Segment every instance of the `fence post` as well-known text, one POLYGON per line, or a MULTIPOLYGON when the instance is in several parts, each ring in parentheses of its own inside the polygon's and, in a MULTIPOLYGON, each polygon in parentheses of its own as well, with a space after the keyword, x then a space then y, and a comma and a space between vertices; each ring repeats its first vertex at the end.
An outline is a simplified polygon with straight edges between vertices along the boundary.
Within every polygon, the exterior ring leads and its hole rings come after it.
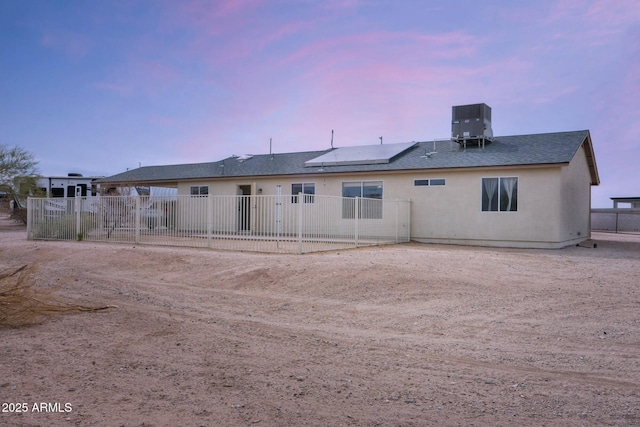
POLYGON ((74 205, 76 216, 76 240, 79 240, 81 231, 81 197, 75 197, 74 201, 74 205))
POLYGON ((141 219, 141 215, 140 196, 135 196, 135 235, 134 242, 137 244, 141 243, 140 242, 140 235, 141 219))
POLYGON ((276 185, 275 213, 276 229, 276 247, 279 248, 280 238, 282 231, 282 207, 283 209, 282 200, 282 185, 276 185))
POLYGON ((302 254, 302 243, 303 223, 303 201, 302 196, 303 198, 303 192, 299 192, 297 197, 298 207, 298 254, 302 254))
POLYGON ((33 219, 33 200, 30 196, 27 200, 27 240, 31 240, 32 237, 31 232, 31 227, 32 229, 31 223, 33 219))
POLYGON ((398 232, 399 222, 399 203, 400 203, 398 199, 395 199, 395 244, 399 243, 399 236, 398 232))
POLYGON ((407 237, 406 241, 409 242, 411 241, 411 199, 409 198, 406 203, 407 217, 407 237))
POLYGON ((208 247, 211 248, 212 246, 213 218, 213 199, 211 194, 207 194, 207 231, 208 247))
POLYGON ((356 196, 355 199, 354 218, 355 220, 354 237, 355 246, 358 247, 359 243, 358 244, 359 236, 359 227, 360 197, 356 196))

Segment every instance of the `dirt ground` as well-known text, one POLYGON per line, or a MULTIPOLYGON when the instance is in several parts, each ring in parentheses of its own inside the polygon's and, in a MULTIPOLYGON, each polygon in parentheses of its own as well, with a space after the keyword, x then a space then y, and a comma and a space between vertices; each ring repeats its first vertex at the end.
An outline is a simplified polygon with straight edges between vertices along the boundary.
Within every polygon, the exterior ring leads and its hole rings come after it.
POLYGON ((38 287, 55 290, 57 296, 71 303, 118 306, 105 311, 53 316, 37 325, 15 329, 0 327, 0 426, 299 426, 640 426, 640 235, 593 234, 593 240, 562 250, 522 250, 412 244, 302 255, 276 255, 176 248, 26 240, 26 230, 4 218, 0 222, 0 272, 30 264, 38 287))

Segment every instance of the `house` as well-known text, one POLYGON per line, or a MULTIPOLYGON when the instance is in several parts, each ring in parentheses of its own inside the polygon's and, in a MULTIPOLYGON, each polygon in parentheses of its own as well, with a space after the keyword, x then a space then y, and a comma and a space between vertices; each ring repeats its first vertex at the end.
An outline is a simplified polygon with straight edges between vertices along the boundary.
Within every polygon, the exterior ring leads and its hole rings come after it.
MULTIPOLYGON (((463 136, 455 134, 447 140, 335 148, 319 151, 233 156, 215 162, 175 165, 145 166, 99 180, 101 185, 139 185, 177 188, 178 195, 274 195, 280 193, 295 198, 300 192, 311 201, 314 195, 351 197, 392 200, 410 200, 410 238, 418 242, 529 248, 558 248, 576 244, 590 237, 591 186, 600 183, 590 134, 588 130, 527 135, 493 137, 490 133, 490 113, 489 123, 480 121, 480 128, 488 130, 484 136, 462 130, 463 136)), ((366 218, 374 220, 383 214, 373 206, 366 218)), ((459 127, 454 106, 454 126, 459 127)))

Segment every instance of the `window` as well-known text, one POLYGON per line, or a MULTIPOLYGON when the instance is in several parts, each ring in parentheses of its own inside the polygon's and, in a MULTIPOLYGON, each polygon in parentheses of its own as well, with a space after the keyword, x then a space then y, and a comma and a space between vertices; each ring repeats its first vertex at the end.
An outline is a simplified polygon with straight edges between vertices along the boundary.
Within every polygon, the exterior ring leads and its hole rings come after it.
MULTIPOLYGON (((358 206, 359 218, 368 219, 382 219, 382 208, 383 186, 382 181, 356 181, 352 182, 342 182, 342 197, 351 198, 360 197, 358 206)), ((343 200, 343 218, 348 219, 355 218, 356 205, 355 200, 343 200)))
POLYGON ((302 192, 304 196, 303 203, 314 203, 315 187, 315 183, 293 183, 291 187, 292 203, 298 203, 298 194, 302 192))
POLYGON ((64 196, 64 188, 51 188, 51 193, 52 197, 57 198, 65 197, 64 196))
POLYGON ((191 186, 190 189, 190 193, 192 196, 199 195, 208 195, 209 190, 208 186, 191 186))
POLYGON ((444 186, 445 184, 445 179, 418 179, 414 180, 414 186, 444 186))
POLYGON ((517 211, 518 177, 500 177, 498 178, 482 178, 482 211, 517 211))

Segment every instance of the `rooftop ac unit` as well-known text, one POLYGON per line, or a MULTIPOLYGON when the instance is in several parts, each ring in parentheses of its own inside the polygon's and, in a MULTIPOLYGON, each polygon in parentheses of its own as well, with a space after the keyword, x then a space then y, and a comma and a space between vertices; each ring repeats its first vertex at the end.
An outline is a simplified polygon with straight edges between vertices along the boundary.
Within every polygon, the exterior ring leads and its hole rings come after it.
POLYGON ((460 143, 465 143, 470 140, 483 141, 490 142, 493 135, 491 124, 491 108, 487 105, 483 103, 481 104, 476 104, 457 106, 452 106, 452 139, 460 143))

